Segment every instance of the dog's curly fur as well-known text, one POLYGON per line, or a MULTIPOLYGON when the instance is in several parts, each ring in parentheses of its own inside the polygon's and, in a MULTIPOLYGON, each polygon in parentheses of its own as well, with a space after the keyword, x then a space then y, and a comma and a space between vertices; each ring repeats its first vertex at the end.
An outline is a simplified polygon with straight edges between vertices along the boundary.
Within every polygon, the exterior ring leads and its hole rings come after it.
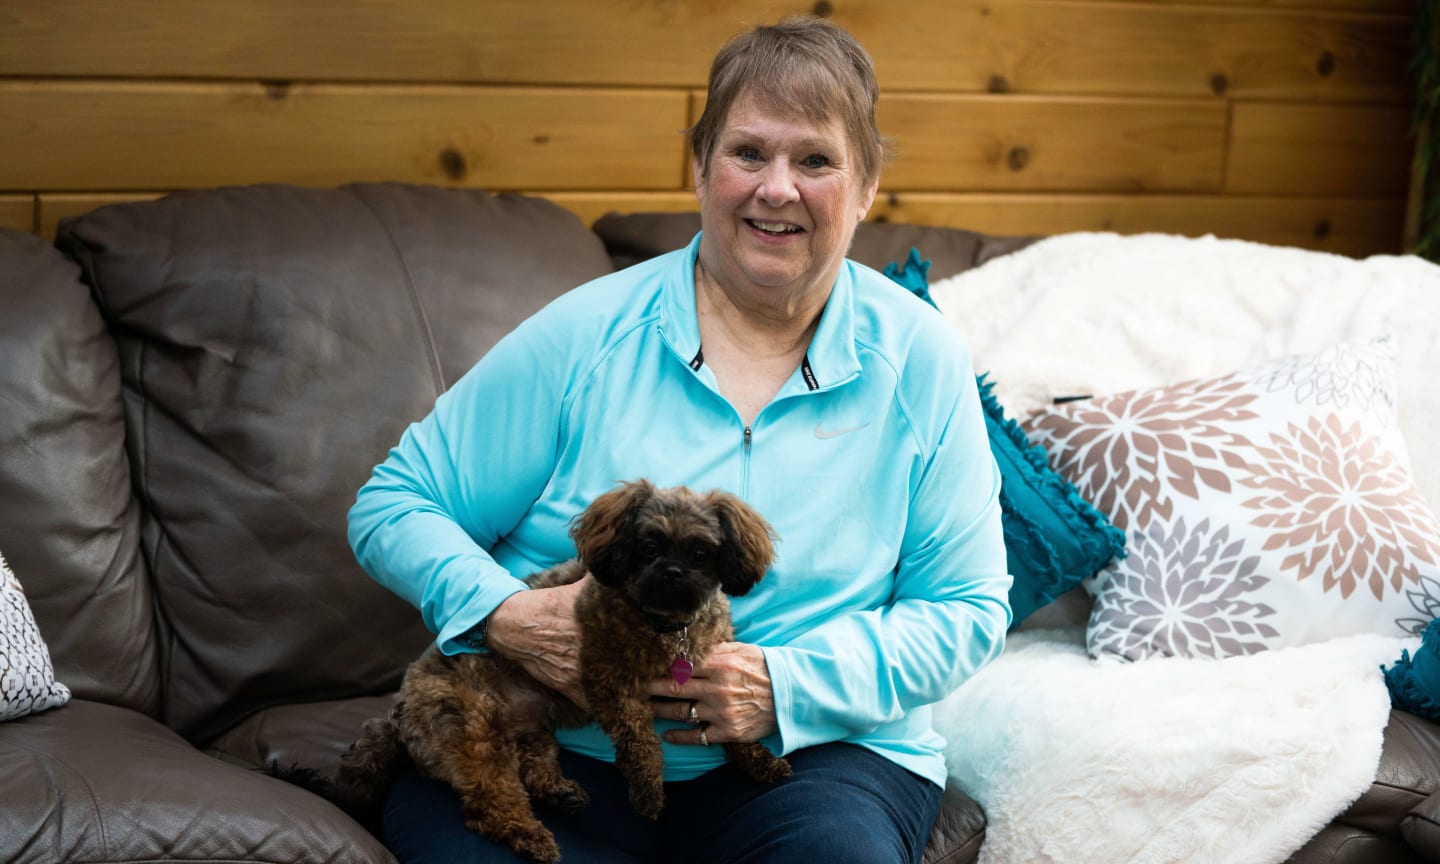
MULTIPOLYGON (((660 488, 640 479, 601 495, 576 519, 571 532, 580 557, 532 576, 526 583, 538 588, 572 583, 592 573, 575 606, 581 633, 580 663, 583 689, 594 718, 616 745, 616 764, 627 782, 632 805, 643 815, 657 819, 664 805, 662 754, 646 689, 649 680, 669 674, 683 631, 689 660, 700 661, 718 644, 733 638, 726 595, 744 595, 759 581, 773 560, 772 529, 740 499, 723 492, 698 493, 684 487, 660 488)), ((553 836, 534 815, 531 799, 570 813, 588 804, 584 789, 560 773, 555 729, 583 725, 590 716, 562 695, 534 681, 517 664, 494 653, 446 656, 433 646, 410 666, 388 716, 367 721, 360 739, 345 754, 333 781, 294 769, 285 777, 322 793, 373 827, 382 795, 408 757, 422 774, 445 781, 461 795, 468 827, 536 862, 558 862, 561 853, 553 836)), ((790 774, 790 766, 760 744, 725 743, 726 756, 756 781, 772 783, 790 774)))

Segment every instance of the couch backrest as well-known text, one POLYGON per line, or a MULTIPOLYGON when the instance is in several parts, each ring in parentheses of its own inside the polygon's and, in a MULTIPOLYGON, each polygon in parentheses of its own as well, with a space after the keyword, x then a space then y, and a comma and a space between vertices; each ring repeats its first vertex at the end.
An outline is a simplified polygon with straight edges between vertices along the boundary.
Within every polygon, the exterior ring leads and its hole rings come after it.
POLYGON ((430 639, 414 609, 364 577, 345 542, 345 517, 356 491, 406 427, 503 334, 558 293, 611 270, 603 245, 576 218, 543 200, 439 188, 380 184, 318 190, 270 185, 185 193, 150 202, 105 207, 61 224, 56 243, 80 262, 118 344, 130 452, 162 633, 166 723, 202 743, 252 711, 273 704, 350 696, 396 686, 402 669, 430 639))
POLYGON ((140 511, 132 495, 121 408, 121 385, 117 352, 76 266, 38 236, 0 229, 0 465, 0 548, 22 582, 59 677, 77 696, 134 708, 157 716, 160 711, 161 687, 151 587, 140 551, 140 511))
MULTIPOLYGON (((980 265, 997 256, 1012 252, 1033 243, 1038 237, 998 236, 948 227, 869 221, 858 226, 847 256, 882 272, 888 264, 905 262, 912 248, 918 249, 923 259, 931 262, 928 277, 932 283, 980 265)), ((700 215, 694 212, 656 213, 608 214, 595 223, 594 230, 606 244, 618 269, 683 246, 700 230, 700 215)))

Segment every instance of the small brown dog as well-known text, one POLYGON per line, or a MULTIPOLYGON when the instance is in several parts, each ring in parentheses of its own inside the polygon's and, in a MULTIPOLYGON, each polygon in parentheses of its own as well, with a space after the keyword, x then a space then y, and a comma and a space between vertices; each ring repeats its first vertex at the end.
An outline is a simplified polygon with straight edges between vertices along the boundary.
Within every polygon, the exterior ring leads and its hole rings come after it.
MULTIPOLYGON (((616 763, 627 782, 633 807, 644 816, 657 819, 664 805, 662 753, 646 687, 654 677, 688 675, 690 664, 733 636, 725 594, 744 595, 759 581, 773 560, 772 528, 744 502, 726 492, 697 493, 683 487, 659 488, 642 479, 601 495, 575 520, 571 533, 580 557, 532 576, 526 583, 537 588, 568 584, 593 574, 577 600, 576 613, 581 632, 580 668, 585 695, 594 718, 616 745, 616 763)), ((585 791, 560 773, 555 729, 583 725, 589 716, 561 694, 533 680, 517 664, 494 653, 445 656, 433 646, 410 666, 388 716, 367 722, 361 738, 346 752, 335 780, 287 777, 317 790, 372 826, 382 795, 408 754, 422 774, 445 781, 461 795, 468 827, 536 862, 558 862, 561 853, 553 836, 535 816, 530 800, 572 812, 589 803, 585 791)), ((790 775, 790 765, 759 744, 726 743, 726 756, 756 781, 771 783, 790 775)))

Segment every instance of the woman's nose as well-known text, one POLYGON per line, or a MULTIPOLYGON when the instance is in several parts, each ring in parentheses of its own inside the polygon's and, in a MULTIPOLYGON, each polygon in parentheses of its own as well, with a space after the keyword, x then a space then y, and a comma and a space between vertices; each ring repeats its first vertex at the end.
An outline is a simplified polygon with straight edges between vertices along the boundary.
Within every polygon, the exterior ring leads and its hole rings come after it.
POLYGON ((759 186, 756 191, 757 196, 769 206, 776 207, 798 200, 799 195, 794 168, 787 160, 774 159, 767 164, 761 174, 759 186))

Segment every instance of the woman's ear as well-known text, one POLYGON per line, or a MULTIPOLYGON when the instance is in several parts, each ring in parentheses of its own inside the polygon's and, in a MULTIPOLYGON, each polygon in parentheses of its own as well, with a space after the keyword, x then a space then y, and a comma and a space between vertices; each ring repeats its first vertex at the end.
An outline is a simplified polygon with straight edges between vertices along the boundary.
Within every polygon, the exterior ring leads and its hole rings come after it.
POLYGON ((600 583, 613 587, 622 584, 631 568, 632 549, 635 539, 636 518, 640 508, 655 494, 655 486, 644 479, 622 485, 599 496, 575 519, 570 532, 580 559, 600 583))
POLYGON ((872 181, 871 181, 866 189, 862 190, 857 217, 857 223, 863 221, 871 208, 878 193, 879 178, 878 176, 872 181))
POLYGON ((706 192, 705 185, 706 178, 702 161, 692 155, 691 163, 692 175, 696 197, 698 202, 703 206, 703 204, 706 192))

